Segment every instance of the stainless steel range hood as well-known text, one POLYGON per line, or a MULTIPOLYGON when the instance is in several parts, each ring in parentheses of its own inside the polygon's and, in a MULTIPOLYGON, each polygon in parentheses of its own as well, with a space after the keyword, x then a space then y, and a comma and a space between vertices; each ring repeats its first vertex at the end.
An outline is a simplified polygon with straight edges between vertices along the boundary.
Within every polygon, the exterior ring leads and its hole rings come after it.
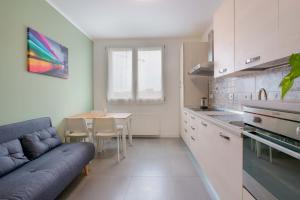
POLYGON ((209 76, 213 76, 214 74, 214 48, 213 29, 208 35, 208 62, 204 63, 201 63, 193 67, 189 73, 189 75, 196 75, 209 76))

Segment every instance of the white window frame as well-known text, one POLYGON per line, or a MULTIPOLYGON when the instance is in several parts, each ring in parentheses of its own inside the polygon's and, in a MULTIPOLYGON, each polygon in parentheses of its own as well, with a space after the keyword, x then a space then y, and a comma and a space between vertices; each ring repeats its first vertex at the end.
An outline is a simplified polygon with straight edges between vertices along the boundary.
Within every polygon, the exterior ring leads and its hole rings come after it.
POLYGON ((107 60, 106 64, 107 74, 107 89, 106 93, 107 97, 106 99, 109 104, 134 104, 132 103, 139 104, 164 104, 166 99, 165 96, 165 86, 164 82, 165 78, 164 68, 165 54, 165 45, 142 45, 144 46, 140 46, 120 47, 121 46, 115 47, 107 47, 106 49, 107 57, 106 55, 107 60), (138 50, 141 49, 159 49, 157 48, 161 49, 162 53, 161 63, 161 79, 162 77, 161 83, 161 87, 162 97, 159 99, 137 99, 137 95, 138 73, 138 50), (132 90, 133 98, 129 100, 114 100, 108 99, 109 85, 109 57, 109 53, 111 49, 131 49, 132 51, 132 90))

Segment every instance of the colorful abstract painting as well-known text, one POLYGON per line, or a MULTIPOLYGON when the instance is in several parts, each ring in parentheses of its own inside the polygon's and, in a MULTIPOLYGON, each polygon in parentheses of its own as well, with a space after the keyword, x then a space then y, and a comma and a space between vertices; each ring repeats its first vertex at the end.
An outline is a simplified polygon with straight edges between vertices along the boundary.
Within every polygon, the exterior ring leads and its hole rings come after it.
POLYGON ((68 49, 38 32, 30 28, 27 29, 28 51, 28 70, 29 72, 64 78, 68 78, 68 49))

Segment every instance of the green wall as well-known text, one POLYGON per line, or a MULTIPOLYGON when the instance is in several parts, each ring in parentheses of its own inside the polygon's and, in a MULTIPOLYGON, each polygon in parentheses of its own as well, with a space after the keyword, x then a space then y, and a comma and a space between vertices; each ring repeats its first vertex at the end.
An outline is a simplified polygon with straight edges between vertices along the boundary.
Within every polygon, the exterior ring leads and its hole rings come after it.
POLYGON ((62 134, 64 117, 77 113, 88 111, 92 108, 92 53, 93 43, 83 34, 53 8, 45 0, 0 0, 0 125, 35 118, 46 116, 50 116, 54 124, 62 134), (28 26, 40 32, 67 47, 69 52, 69 79, 64 79, 31 73, 27 72, 26 59, 27 42, 26 39, 26 29, 28 26))

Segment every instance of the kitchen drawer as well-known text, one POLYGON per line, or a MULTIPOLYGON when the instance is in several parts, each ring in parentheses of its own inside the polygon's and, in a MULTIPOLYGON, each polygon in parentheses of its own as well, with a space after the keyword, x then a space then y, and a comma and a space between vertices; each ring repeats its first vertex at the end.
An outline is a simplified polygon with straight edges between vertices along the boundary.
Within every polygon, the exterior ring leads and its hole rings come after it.
POLYGON ((189 124, 189 114, 187 112, 183 112, 182 119, 183 126, 188 126, 189 124))
POLYGON ((184 110, 182 113, 182 125, 181 136, 184 141, 188 147, 189 145, 190 147, 190 126, 189 119, 190 115, 189 112, 184 110))
POLYGON ((192 114, 188 115, 190 116, 189 119, 189 126, 191 130, 194 134, 196 133, 198 124, 197 123, 197 119, 198 117, 192 114))
POLYGON ((198 151, 197 150, 197 143, 198 141, 197 136, 198 128, 197 121, 198 117, 192 114, 188 115, 190 116, 189 121, 189 125, 188 129, 189 127, 190 139, 190 149, 192 153, 194 156, 195 158, 196 156, 198 151))
POLYGON ((184 119, 186 116, 188 119, 189 115, 188 111, 183 111, 183 115, 184 119))
POLYGON ((183 130, 183 134, 182 137, 184 141, 186 144, 187 145, 189 146, 189 142, 190 138, 189 139, 190 136, 188 135, 190 135, 188 131, 188 128, 185 127, 183 130))

